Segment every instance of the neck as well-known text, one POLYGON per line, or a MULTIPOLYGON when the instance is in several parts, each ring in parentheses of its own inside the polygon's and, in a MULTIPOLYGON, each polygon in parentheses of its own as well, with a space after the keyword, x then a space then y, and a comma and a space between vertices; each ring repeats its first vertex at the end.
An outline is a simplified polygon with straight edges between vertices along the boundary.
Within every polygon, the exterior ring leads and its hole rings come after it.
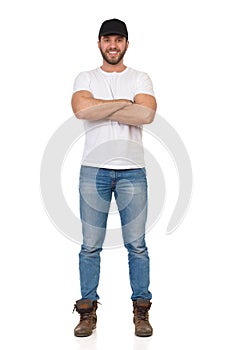
POLYGON ((122 61, 115 65, 111 64, 110 64, 104 60, 102 65, 101 68, 103 71, 108 72, 121 72, 125 70, 126 68, 126 67, 123 63, 123 61, 122 61))

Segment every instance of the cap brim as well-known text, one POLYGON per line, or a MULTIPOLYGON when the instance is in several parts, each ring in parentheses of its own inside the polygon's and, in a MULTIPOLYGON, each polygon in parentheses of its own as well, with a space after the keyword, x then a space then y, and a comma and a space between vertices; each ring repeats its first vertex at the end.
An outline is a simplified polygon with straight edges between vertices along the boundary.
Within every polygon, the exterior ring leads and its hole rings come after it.
POLYGON ((120 35, 126 37, 127 39, 127 35, 124 33, 117 31, 113 31, 115 32, 105 32, 100 34, 100 36, 116 35, 120 35))

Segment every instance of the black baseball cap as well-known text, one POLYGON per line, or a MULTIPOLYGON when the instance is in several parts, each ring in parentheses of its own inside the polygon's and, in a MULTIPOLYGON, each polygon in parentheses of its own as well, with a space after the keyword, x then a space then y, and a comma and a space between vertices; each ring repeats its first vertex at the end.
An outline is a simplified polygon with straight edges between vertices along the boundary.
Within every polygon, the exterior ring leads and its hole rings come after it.
POLYGON ((100 41, 101 36, 113 35, 116 34, 124 36, 128 41, 128 33, 126 25, 123 21, 114 18, 114 19, 107 20, 103 22, 100 28, 98 39, 99 38, 100 41))

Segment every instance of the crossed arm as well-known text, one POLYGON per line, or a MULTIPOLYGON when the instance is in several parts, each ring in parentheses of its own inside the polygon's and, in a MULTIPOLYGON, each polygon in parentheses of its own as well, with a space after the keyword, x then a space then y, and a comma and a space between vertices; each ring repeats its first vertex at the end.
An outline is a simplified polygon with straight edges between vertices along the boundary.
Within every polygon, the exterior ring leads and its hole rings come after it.
POLYGON ((71 102, 73 111, 75 115, 78 119, 94 120, 107 119, 119 122, 125 124, 139 126, 137 125, 147 124, 151 123, 154 119, 157 106, 155 98, 153 96, 146 94, 140 94, 136 95, 134 99, 134 104, 132 101, 125 99, 108 100, 96 99, 93 96, 89 91, 84 90, 73 93, 71 102))

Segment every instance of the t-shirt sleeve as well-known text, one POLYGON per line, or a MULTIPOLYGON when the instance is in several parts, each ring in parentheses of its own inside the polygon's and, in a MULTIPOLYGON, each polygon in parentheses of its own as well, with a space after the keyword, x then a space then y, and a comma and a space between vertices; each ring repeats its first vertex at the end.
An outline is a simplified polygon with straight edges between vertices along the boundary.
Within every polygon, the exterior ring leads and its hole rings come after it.
POLYGON ((91 92, 90 84, 90 80, 89 76, 87 72, 80 72, 76 78, 75 78, 73 86, 73 92, 81 91, 82 90, 86 90, 91 92))
POLYGON ((156 95, 154 93, 152 81, 148 74, 143 72, 140 72, 137 78, 135 90, 135 95, 140 94, 148 94, 154 96, 156 95))

